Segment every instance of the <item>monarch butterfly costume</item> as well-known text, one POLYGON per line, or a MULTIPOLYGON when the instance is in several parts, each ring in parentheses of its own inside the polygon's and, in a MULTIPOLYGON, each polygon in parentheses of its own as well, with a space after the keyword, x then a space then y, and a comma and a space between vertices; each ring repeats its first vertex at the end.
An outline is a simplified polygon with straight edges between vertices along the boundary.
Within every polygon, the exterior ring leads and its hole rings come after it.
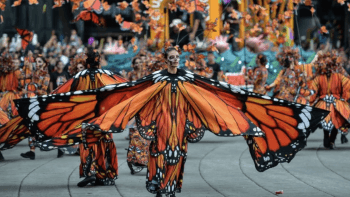
POLYGON ((134 170, 131 165, 140 166, 147 166, 148 162, 149 154, 149 148, 151 141, 149 140, 144 139, 140 134, 137 129, 133 128, 129 128, 129 136, 130 140, 127 155, 127 159, 128 165, 131 171, 131 174, 134 174, 134 170))
POLYGON ((317 96, 319 99, 315 106, 316 107, 330 111, 330 114, 321 122, 324 129, 330 131, 334 128, 338 129, 345 124, 350 121, 350 104, 346 101, 350 99, 350 80, 343 75, 338 73, 332 73, 328 79, 326 75, 321 75, 309 82, 309 87, 311 91, 309 92, 312 94, 311 99, 316 100, 317 96))
POLYGON ((7 113, 10 118, 11 118, 18 115, 18 114, 17 110, 13 101, 15 99, 19 99, 20 97, 19 84, 19 80, 21 76, 21 71, 19 70, 11 70, 4 75, 3 74, 3 79, 1 80, 2 92, 3 92, 2 97, 0 101, 0 106, 3 111, 7 113))
MULTIPOLYGON (((298 61, 300 57, 298 49, 293 49, 290 47, 284 47, 277 55, 277 59, 281 65, 285 67, 280 72, 273 83, 275 85, 274 94, 276 98, 287 100, 291 102, 295 101, 302 104, 309 104, 308 99, 310 98, 304 96, 299 93, 301 89, 307 89, 306 82, 311 79, 313 75, 312 73, 315 60, 317 60, 317 54, 311 64, 305 64, 299 65, 298 61)), ((272 84, 267 88, 271 87, 272 84)))
MULTIPOLYGON (((86 70, 79 73, 62 85, 52 92, 56 94, 77 90, 77 88, 85 87, 86 88, 93 87, 96 85, 103 86, 104 83, 116 83, 125 81, 126 80, 113 74, 109 71, 99 69, 91 71, 86 70), (86 83, 86 78, 92 73, 96 75, 94 84, 86 83), (80 83, 84 83, 83 85, 80 83)), ((3 125, 0 129, 0 150, 3 150, 12 148, 21 141, 26 138, 30 136, 30 135, 35 136, 36 140, 40 141, 44 139, 54 137, 56 130, 51 130, 50 132, 42 133, 36 133, 30 132, 23 122, 23 117, 17 116, 9 121, 7 124, 3 125)))
POLYGON ((54 128, 59 131, 64 130, 70 130, 53 143, 49 142, 48 147, 60 144, 71 144, 82 132, 83 144, 87 147, 93 146, 96 142, 89 140, 89 135, 101 135, 105 133, 115 133, 122 132, 131 118, 135 117, 138 130, 141 136, 151 141, 146 187, 150 193, 160 193, 173 194, 181 191, 184 168, 187 155, 187 141, 196 142, 200 140, 206 128, 218 136, 248 136, 248 143, 257 170, 262 171, 274 166, 281 162, 290 162, 294 155, 305 146, 305 134, 309 127, 319 123, 329 112, 299 104, 293 104, 286 101, 245 91, 224 82, 220 82, 202 77, 178 68, 176 74, 171 74, 166 70, 160 70, 137 81, 105 86, 96 90, 79 91, 34 98, 16 100, 17 107, 26 125, 33 132, 44 134, 54 128), (69 123, 84 121, 81 128, 69 123), (56 115, 48 118, 49 113, 56 115))
MULTIPOLYGON (((339 130, 346 133, 350 127, 350 106, 349 102, 350 96, 350 79, 339 73, 337 73, 338 69, 335 67, 331 67, 332 62, 326 62, 328 63, 320 62, 319 68, 321 73, 312 80, 308 82, 308 86, 310 90, 300 92, 305 95, 311 95, 310 99, 310 103, 315 103, 314 106, 318 108, 323 109, 330 111, 329 115, 325 117, 326 118, 320 122, 324 130, 324 145, 326 148, 330 147, 331 149, 335 148, 334 143, 336 136, 339 130)), ((330 61, 327 56, 323 59, 330 61)))
MULTIPOLYGON (((7 114, 0 109, 0 126, 4 125, 5 124, 9 121, 9 117, 8 119, 7 114)), ((0 161, 1 161, 5 160, 0 150, 0 161)))
POLYGON ((268 77, 268 72, 265 66, 257 66, 253 71, 253 75, 252 79, 248 79, 248 84, 252 84, 254 85, 253 92, 259 94, 265 95, 266 93, 265 85, 268 77))
MULTIPOLYGON (((80 146, 80 153, 81 163, 79 172, 81 177, 85 177, 87 173, 91 172, 96 173, 96 177, 100 184, 108 185, 113 183, 118 174, 118 167, 116 149, 111 134, 99 136, 93 136, 96 138, 90 139, 97 142, 86 151, 83 146, 80 146)), ((77 90, 87 90, 101 87, 105 85, 125 82, 126 80, 118 76, 107 70, 97 69, 87 69, 78 73, 72 78, 52 92, 52 94, 63 94, 61 93, 77 90)), ((0 138, 2 133, 5 138, 1 138, 0 145, 0 150, 7 148, 11 148, 23 139, 33 134, 28 131, 27 127, 23 123, 21 117, 18 117, 0 129, 0 138), (21 140, 14 141, 13 138, 20 138, 21 140)), ((53 137, 56 135, 62 135, 64 130, 57 129, 50 127, 46 133, 34 133, 36 142, 37 144, 44 139, 53 137)), ((48 119, 54 122, 55 115, 63 112, 59 108, 60 104, 53 109, 57 110, 45 115, 48 117, 52 117, 48 119)), ((78 114, 81 112, 79 111, 73 113, 78 114)), ((47 121, 46 124, 50 124, 47 121)), ((44 150, 48 149, 42 148, 44 150)))
POLYGON ((303 96, 298 94, 298 90, 301 86, 302 84, 306 84, 306 80, 305 75, 301 68, 299 66, 295 66, 294 69, 288 68, 286 68, 282 69, 276 78, 274 82, 276 86, 274 90, 274 96, 277 98, 289 101, 289 102, 293 102, 295 99, 297 96, 296 101, 297 103, 306 104, 308 104, 308 100, 303 96))
MULTIPOLYGON (((118 164, 116 148, 114 143, 112 134, 107 134, 105 135, 101 135, 91 136, 90 140, 97 142, 87 149, 84 148, 83 144, 79 145, 81 163, 79 169, 80 177, 87 177, 90 172, 95 174, 97 184, 104 185, 114 185, 114 179, 116 179, 118 175, 118 164)), ((57 89, 67 92, 77 90, 90 90, 102 87, 106 85, 121 83, 127 81, 123 78, 118 76, 107 70, 99 69, 87 69, 76 74, 71 80, 61 86, 57 89)), ((55 90, 51 94, 59 93, 55 90)), ((54 139, 52 143, 56 143, 54 139)), ((60 111, 59 107, 57 110, 60 111)), ((52 122, 54 120, 51 118, 52 122)))
POLYGON ((33 76, 29 79, 25 80, 21 80, 21 84, 25 91, 22 95, 22 97, 27 98, 28 98, 39 95, 46 95, 50 80, 50 77, 48 73, 44 71, 40 70, 38 70, 33 72, 33 76))
POLYGON ((6 113, 0 109, 0 126, 4 125, 5 124, 9 121, 9 119, 6 113))
MULTIPOLYGON (((21 97, 26 98, 30 98, 36 96, 42 95, 46 95, 47 93, 48 86, 50 81, 50 75, 45 71, 40 69, 38 70, 32 70, 32 68, 27 66, 25 66, 23 70, 24 72, 24 77, 20 80, 20 84, 23 88, 21 97)), ((33 136, 28 138, 28 144, 30 148, 30 150, 34 152, 35 150, 35 144, 36 140, 33 136)), ((26 158, 26 154, 34 155, 34 153, 27 152, 27 153, 20 154, 26 158)))

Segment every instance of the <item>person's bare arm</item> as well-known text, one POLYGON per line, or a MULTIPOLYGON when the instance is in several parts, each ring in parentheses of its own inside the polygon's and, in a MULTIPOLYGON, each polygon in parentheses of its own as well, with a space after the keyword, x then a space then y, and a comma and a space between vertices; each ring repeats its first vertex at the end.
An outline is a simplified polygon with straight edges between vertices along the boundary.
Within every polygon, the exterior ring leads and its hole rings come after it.
POLYGON ((53 90, 53 82, 50 82, 49 85, 49 91, 52 92, 53 90))
POLYGON ((194 22, 193 29, 189 36, 190 36, 190 39, 191 41, 194 40, 196 32, 197 32, 200 22, 199 18, 198 20, 197 18, 194 22))
POLYGON ((50 38, 44 46, 44 48, 48 48, 51 44, 55 36, 51 36, 50 38))

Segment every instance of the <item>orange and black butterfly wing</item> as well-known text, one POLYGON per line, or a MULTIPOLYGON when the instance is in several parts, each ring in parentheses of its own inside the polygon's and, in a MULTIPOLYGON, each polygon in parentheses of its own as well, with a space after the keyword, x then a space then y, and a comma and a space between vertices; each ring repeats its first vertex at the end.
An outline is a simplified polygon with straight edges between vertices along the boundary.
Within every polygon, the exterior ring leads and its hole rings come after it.
POLYGON ((74 127, 80 124, 85 120, 93 118, 95 115, 94 108, 97 102, 96 100, 96 96, 92 95, 87 96, 83 95, 79 95, 80 91, 75 94, 69 92, 61 95, 66 95, 66 98, 58 98, 59 95, 46 96, 34 98, 26 99, 20 99, 15 101, 18 109, 21 109, 21 113, 18 114, 25 119, 24 121, 29 130, 35 133, 38 141, 42 140, 52 137, 56 135, 61 135, 70 130, 76 128, 74 127))
POLYGON ((48 151, 59 148, 66 148, 71 146, 80 144, 82 141, 82 133, 81 126, 77 126, 77 127, 64 133, 63 135, 55 136, 48 140, 41 141, 41 140, 36 143, 36 146, 40 148, 40 149, 44 151, 48 151))
POLYGON ((68 80, 68 81, 61 85, 51 92, 51 94, 55 94, 68 92, 72 91, 71 87, 73 83, 74 79, 75 78, 72 78, 68 80))
POLYGON ((116 75, 112 72, 107 70, 100 69, 96 70, 90 70, 86 69, 86 70, 79 72, 65 83, 60 86, 50 94, 54 94, 62 93, 79 90, 83 90, 94 89, 102 87, 106 85, 115 84, 120 83, 127 82, 127 80, 121 77, 116 75))
MULTIPOLYGON (((200 119, 203 126, 212 132, 216 135, 221 136, 231 136, 254 135, 258 136, 263 134, 251 120, 247 117, 246 117, 242 111, 243 105, 244 103, 240 101, 235 97, 231 96, 229 92, 226 96, 230 96, 230 99, 226 101, 214 92, 210 91, 212 84, 202 84, 202 87, 190 81, 186 81, 184 82, 178 83, 179 90, 184 96, 191 106, 195 112, 196 116, 200 119)), ((188 74, 190 76, 194 75, 188 74)))
POLYGON ((189 105, 188 104, 187 117, 185 131, 187 135, 186 139, 187 139, 188 142, 193 143, 199 142, 204 136, 206 128, 205 127, 202 123, 200 118, 198 116, 193 108, 189 105))
POLYGON ((0 150, 10 149, 16 145, 21 141, 31 135, 30 131, 27 129, 23 122, 21 121, 24 119, 18 116, 12 119, 0 128, 0 150))
POLYGON ((86 21, 91 20, 91 14, 89 13, 92 13, 86 10, 85 10, 83 11, 82 11, 75 17, 73 22, 76 22, 80 20, 86 21))
POLYGON ((18 33, 21 37, 22 41, 22 48, 25 49, 32 40, 33 38, 33 32, 29 31, 25 29, 21 29, 17 28, 16 29, 18 33))
POLYGON ((153 84, 151 78, 146 78, 139 81, 108 85, 98 89, 92 90, 79 91, 48 95, 32 98, 15 100, 16 106, 20 111, 19 115, 23 117, 25 125, 33 132, 37 134, 37 140, 42 141, 47 139, 65 134, 66 132, 74 129, 84 121, 92 119, 101 115, 117 104, 124 101, 140 92, 153 84))
POLYGON ((87 21, 91 21, 96 24, 99 25, 104 25, 104 19, 101 17, 100 17, 95 13, 94 12, 85 10, 85 11, 80 12, 75 18, 73 22, 76 22, 80 20, 87 21))
MULTIPOLYGON (((305 134, 314 128, 323 118, 327 116, 329 112, 324 110, 286 101, 271 97, 257 94, 240 89, 232 85, 222 82, 211 80, 195 75, 193 83, 206 89, 211 92, 215 93, 219 98, 229 106, 234 107, 239 107, 241 115, 248 118, 256 127, 247 129, 255 129, 262 130, 265 136, 256 136, 248 135, 245 137, 251 152, 252 157, 255 162, 256 167, 258 171, 263 171, 276 165, 281 162, 290 162, 298 151, 305 147, 306 143, 306 138, 305 134)), ((211 105, 217 105, 215 102, 211 105)))
POLYGON ((119 75, 115 74, 113 74, 113 78, 118 81, 119 81, 119 83, 127 82, 128 80, 119 75))
POLYGON ((9 119, 7 115, 4 111, 0 109, 0 127, 5 124, 9 121, 9 119))
POLYGON ((105 26, 105 22, 106 23, 104 18, 103 17, 96 14, 97 13, 92 12, 91 15, 92 15, 91 17, 91 21, 96 24, 100 26, 105 26))

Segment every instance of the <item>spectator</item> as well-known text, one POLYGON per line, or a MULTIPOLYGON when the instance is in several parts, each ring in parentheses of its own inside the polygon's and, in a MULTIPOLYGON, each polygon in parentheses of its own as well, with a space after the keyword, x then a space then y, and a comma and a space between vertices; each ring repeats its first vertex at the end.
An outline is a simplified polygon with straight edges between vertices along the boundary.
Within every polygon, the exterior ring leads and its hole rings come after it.
MULTIPOLYGON (((237 5, 234 5, 236 6, 236 10, 235 8, 233 3, 229 3, 226 8, 223 14, 222 13, 222 18, 223 22, 229 24, 230 29, 229 32, 230 35, 234 35, 228 41, 228 43, 232 43, 232 49, 233 51, 237 51, 238 50, 238 46, 236 42, 235 43, 235 38, 239 37, 239 28, 240 18, 242 17, 240 12, 237 9, 237 5), (232 15, 233 12, 236 12, 238 17, 238 20, 237 18, 233 18, 232 15)), ((226 34, 226 32, 222 32, 225 34, 226 34)))
POLYGON ((203 13, 199 11, 195 11, 194 14, 194 22, 192 31, 189 35, 189 38, 191 42, 195 41, 195 38, 198 38, 199 40, 203 40, 203 36, 204 30, 205 28, 203 27, 204 17, 204 13, 203 13))
POLYGON ((220 70, 221 72, 220 66, 219 64, 215 62, 215 57, 213 53, 214 52, 208 52, 208 55, 207 56, 208 60, 207 67, 210 67, 211 68, 213 72, 212 79, 217 80, 218 78, 218 74, 220 70))
POLYGON ((66 82, 70 77, 68 72, 64 70, 64 63, 61 61, 59 61, 56 63, 55 72, 52 73, 50 77, 50 92, 51 92, 57 88, 59 86, 66 82))
POLYGON ((74 29, 70 31, 72 32, 71 33, 69 45, 73 46, 78 47, 81 45, 81 39, 79 38, 75 29, 74 29))
POLYGON ((170 32, 170 41, 175 47, 175 45, 179 45, 181 48, 189 42, 187 41, 189 41, 187 36, 188 34, 187 30, 186 32, 187 27, 182 21, 181 19, 174 19, 170 25, 168 26, 174 30, 170 32), (178 25, 180 25, 180 24, 185 28, 180 31, 178 25))
POLYGON ((77 50, 75 46, 73 46, 70 48, 69 57, 70 59, 75 57, 77 53, 77 50))
POLYGON ((20 67, 20 60, 16 58, 12 60, 12 65, 14 70, 18 70, 20 67))
POLYGON ((108 62, 107 61, 104 53, 101 53, 100 62, 100 66, 103 67, 108 65, 108 62))
POLYGON ((67 47, 65 50, 64 48, 62 55, 60 57, 60 61, 62 61, 65 66, 67 66, 69 62, 69 55, 70 57, 69 53, 69 49, 67 47))

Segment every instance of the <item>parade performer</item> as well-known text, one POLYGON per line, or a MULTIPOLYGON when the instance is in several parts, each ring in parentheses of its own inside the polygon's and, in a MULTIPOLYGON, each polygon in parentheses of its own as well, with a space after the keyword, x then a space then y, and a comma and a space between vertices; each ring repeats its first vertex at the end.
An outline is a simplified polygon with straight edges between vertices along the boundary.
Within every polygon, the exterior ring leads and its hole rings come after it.
POLYGON ((295 102, 303 104, 308 104, 308 100, 304 97, 299 94, 299 89, 301 88, 305 89, 306 80, 306 75, 302 68, 298 64, 297 62, 299 58, 299 54, 297 49, 293 49, 289 47, 285 47, 277 56, 277 59, 284 68, 280 72, 273 83, 265 87, 267 91, 274 88, 274 97, 292 102, 295 102))
MULTIPOLYGON (((48 88, 50 80, 50 77, 48 73, 48 64, 43 57, 43 56, 40 55, 34 59, 36 64, 35 70, 30 64, 26 64, 26 65, 23 71, 24 71, 24 77, 22 77, 21 81, 22 91, 22 95, 20 95, 24 98, 30 98, 39 95, 46 95, 47 93, 48 88)), ((30 151, 21 154, 22 157, 27 158, 34 160, 35 158, 35 138, 36 137, 32 136, 28 138, 28 143, 30 150, 30 151)), ((58 156, 59 156, 63 155, 61 151, 59 149, 58 156)))
POLYGON ((134 69, 130 72, 128 72, 128 80, 130 81, 134 81, 139 79, 145 76, 146 74, 144 66, 141 58, 139 57, 135 57, 132 61, 132 66, 130 66, 134 69))
MULTIPOLYGON (((9 121, 9 119, 6 113, 0 109, 0 126, 4 125, 5 124, 9 121)), ((5 160, 0 150, 0 162, 5 160)))
POLYGON ((206 64, 205 59, 204 61, 205 56, 201 54, 196 54, 193 49, 193 51, 191 55, 190 53, 189 58, 185 63, 186 68, 191 71, 198 75, 208 78, 212 78, 214 73, 212 68, 211 67, 207 67, 206 64))
POLYGON ((68 144, 81 134, 84 146, 93 146, 97 141, 90 140, 90 136, 100 136, 106 133, 123 131, 131 118, 135 117, 138 130, 141 136, 151 141, 146 187, 150 193, 165 194, 175 197, 175 192, 181 192, 185 160, 187 156, 187 141, 195 142, 200 140, 205 128, 219 136, 244 136, 255 137, 253 144, 251 139, 247 139, 257 170, 263 171, 282 162, 290 162, 296 153, 305 146, 305 133, 309 127, 319 123, 322 117, 328 115, 327 111, 298 104, 293 104, 286 101, 251 93, 228 84, 196 75, 192 72, 177 68, 180 60, 178 51, 174 48, 168 48, 165 52, 165 56, 168 66, 168 70, 160 70, 137 81, 105 86, 96 90, 79 91, 53 95, 31 99, 21 99, 16 101, 20 114, 31 131, 45 134, 53 127, 57 130, 72 130, 53 143, 47 142, 54 146, 60 143, 68 144), (57 114, 54 121, 46 114, 53 113, 57 114), (77 125, 84 121, 81 127, 77 125))
POLYGON ((266 67, 267 61, 266 56, 262 54, 258 54, 256 58, 256 65, 257 65, 253 70, 252 78, 247 78, 248 82, 248 84, 253 84, 254 86, 253 92, 256 93, 260 94, 265 95, 266 93, 265 85, 268 77, 268 72, 266 67))
MULTIPOLYGON (((140 171, 144 168, 147 167, 149 154, 149 146, 151 142, 152 141, 142 138, 137 129, 137 127, 135 123, 135 118, 133 118, 133 119, 129 121, 129 125, 133 128, 129 128, 129 135, 127 139, 129 139, 129 144, 127 156, 127 160, 128 166, 131 172, 131 174, 135 174, 137 171, 134 170, 133 166, 135 166, 135 169, 140 171)), ((150 58, 150 61, 146 62, 147 70, 147 72, 152 73, 159 70, 166 68, 166 64, 159 57, 159 55, 155 55, 150 58)), ((135 62, 139 61, 137 56, 133 62, 135 62)))
POLYGON ((135 169, 134 171, 133 166, 137 167, 143 169, 141 168, 147 167, 149 155, 149 148, 151 141, 149 140, 144 139, 140 134, 136 128, 130 128, 129 131, 129 138, 130 138, 127 156, 127 161, 129 169, 130 167, 131 174, 135 174, 135 169))
POLYGON ((350 79, 341 74, 337 72, 339 66, 341 66, 342 59, 334 53, 329 53, 329 52, 319 57, 317 63, 316 61, 317 75, 312 81, 308 82, 308 86, 310 90, 302 90, 301 93, 306 96, 311 95, 310 99, 310 103, 315 103, 314 106, 318 108, 323 109, 330 111, 330 113, 324 120, 320 121, 324 131, 324 147, 326 148, 335 149, 335 140, 339 129, 342 132, 347 133, 348 129, 350 126, 350 106, 349 102, 350 96, 350 79))
MULTIPOLYGON (((108 84, 113 84, 121 82, 125 82, 126 80, 116 75, 109 71, 100 69, 89 69, 80 72, 71 79, 64 84, 57 88, 53 93, 57 94, 60 93, 78 90, 85 90, 93 88, 101 87, 108 84)), ((58 130, 53 129, 43 135, 38 133, 33 132, 31 133, 28 129, 23 123, 23 118, 18 116, 14 118, 0 128, 0 150, 10 149, 16 145, 21 141, 26 138, 30 136, 35 136, 36 141, 41 141, 46 138, 54 136, 58 130)), ((76 57, 73 63, 73 67, 77 66, 75 68, 71 68, 71 70, 77 69, 82 66, 78 64, 80 63, 85 64, 85 58, 81 57, 76 57)), ((30 153, 31 158, 35 158, 35 153, 34 154, 30 153)))
POLYGON ((1 75, 1 86, 2 96, 0 102, 0 106, 3 111, 7 113, 10 119, 18 115, 18 113, 13 101, 15 99, 19 99, 20 97, 19 81, 22 76, 21 77, 21 72, 19 66, 20 65, 14 65, 11 57, 1 57, 2 68, 1 69, 2 74, 1 75))

